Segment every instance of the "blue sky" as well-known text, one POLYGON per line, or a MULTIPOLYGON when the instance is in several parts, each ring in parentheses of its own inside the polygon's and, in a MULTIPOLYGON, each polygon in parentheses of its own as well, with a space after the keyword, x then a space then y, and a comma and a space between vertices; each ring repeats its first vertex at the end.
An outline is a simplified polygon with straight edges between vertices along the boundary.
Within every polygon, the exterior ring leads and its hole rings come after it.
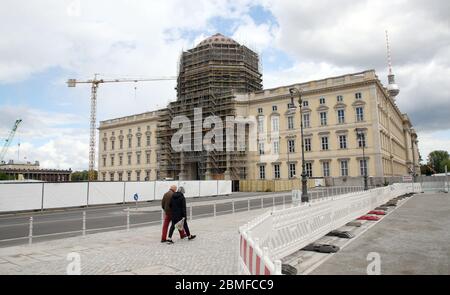
MULTIPOLYGON (((450 150, 449 91, 437 91, 436 86, 449 85, 450 62, 448 57, 450 32, 441 11, 449 4, 436 0, 436 7, 423 7, 415 1, 404 14, 401 0, 368 2, 364 5, 344 0, 338 5, 333 1, 288 1, 255 0, 231 1, 221 0, 196 2, 196 8, 188 1, 118 1, 111 5, 108 1, 67 0, 63 1, 42 0, 39 4, 8 0, 12 13, 0 12, 4 25, 0 29, 3 40, 0 44, 0 138, 5 138, 16 118, 24 119, 7 157, 17 160, 17 142, 21 142, 20 160, 39 160, 43 166, 62 168, 83 169, 87 167, 89 123, 89 87, 85 85, 67 89, 65 82, 68 78, 90 79, 97 72, 106 78, 175 76, 180 52, 194 46, 203 39, 217 32, 230 36, 260 53, 263 65, 264 87, 271 87, 375 68, 384 84, 386 73, 384 28, 389 28, 393 45, 394 68, 402 91, 398 99, 399 108, 409 114, 419 132, 422 154, 426 156, 434 148, 450 150), (444 104, 447 108, 439 107, 432 118, 422 112, 420 104, 426 94, 428 101, 425 110, 444 104), (420 33, 426 27, 426 37, 411 39, 410 32, 420 33), (420 15, 421 21, 409 22, 420 15), (392 17, 385 17, 387 7, 392 17), (101 10, 107 2, 110 8, 101 10), (419 68, 424 76, 418 76, 419 68), (424 44, 434 44, 425 48, 424 44)), ((161 108, 170 100, 175 98, 174 82, 103 85, 99 90, 98 119, 103 120, 161 108)))

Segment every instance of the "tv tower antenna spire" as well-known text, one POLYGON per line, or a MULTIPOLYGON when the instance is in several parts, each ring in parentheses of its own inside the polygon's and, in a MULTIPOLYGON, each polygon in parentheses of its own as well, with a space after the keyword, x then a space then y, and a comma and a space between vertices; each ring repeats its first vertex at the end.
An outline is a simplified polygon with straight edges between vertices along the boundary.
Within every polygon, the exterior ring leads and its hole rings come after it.
POLYGON ((388 85, 387 89, 390 96, 395 99, 395 97, 399 94, 400 90, 398 86, 395 81, 395 76, 393 73, 392 66, 391 51, 388 32, 386 29, 386 40, 387 50, 388 68, 389 72, 388 77, 388 85))

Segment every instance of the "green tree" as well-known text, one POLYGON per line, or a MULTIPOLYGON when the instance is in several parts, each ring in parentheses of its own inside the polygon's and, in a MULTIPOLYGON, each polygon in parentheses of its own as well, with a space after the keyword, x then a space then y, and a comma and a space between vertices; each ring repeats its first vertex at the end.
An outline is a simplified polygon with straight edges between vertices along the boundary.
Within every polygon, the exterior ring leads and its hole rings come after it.
POLYGON ((434 151, 429 154, 428 158, 428 162, 431 167, 437 172, 435 173, 444 173, 445 171, 445 165, 449 162, 450 158, 449 153, 446 151, 434 151))
POLYGON ((14 180, 14 177, 10 175, 5 174, 7 173, 0 172, 0 180, 14 180))

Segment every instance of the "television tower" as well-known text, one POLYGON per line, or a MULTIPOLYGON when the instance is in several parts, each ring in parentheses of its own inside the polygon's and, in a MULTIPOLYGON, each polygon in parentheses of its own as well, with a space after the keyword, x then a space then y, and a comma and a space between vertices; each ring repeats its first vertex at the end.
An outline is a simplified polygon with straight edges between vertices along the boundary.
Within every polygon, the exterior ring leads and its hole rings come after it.
POLYGON ((400 91, 399 86, 396 84, 395 79, 395 75, 393 74, 392 65, 391 55, 389 39, 388 31, 386 29, 386 36, 387 52, 388 66, 389 70, 388 79, 388 84, 387 89, 390 96, 394 99, 396 98, 400 91))

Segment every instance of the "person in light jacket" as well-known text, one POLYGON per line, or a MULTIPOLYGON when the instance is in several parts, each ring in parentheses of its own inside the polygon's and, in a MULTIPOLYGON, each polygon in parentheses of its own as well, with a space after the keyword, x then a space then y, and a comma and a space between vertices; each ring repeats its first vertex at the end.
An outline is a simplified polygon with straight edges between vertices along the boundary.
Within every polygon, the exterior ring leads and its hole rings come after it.
MULTIPOLYGON (((172 219, 172 210, 171 212, 170 205, 171 199, 173 195, 177 191, 177 187, 176 185, 172 185, 169 190, 169 191, 165 193, 163 197, 161 202, 161 206, 164 211, 164 216, 162 232, 161 241, 163 243, 167 241, 167 235, 169 227, 169 225, 172 219)), ((186 236, 184 232, 185 231, 179 231, 181 240, 182 239, 186 236)))
POLYGON ((186 200, 184 195, 185 191, 183 187, 180 186, 177 192, 173 194, 170 203, 170 208, 172 211, 172 223, 169 232, 169 236, 167 240, 167 244, 173 244, 172 236, 175 229, 175 224, 184 218, 184 230, 189 240, 195 239, 196 235, 191 235, 187 222, 186 204, 186 200))

